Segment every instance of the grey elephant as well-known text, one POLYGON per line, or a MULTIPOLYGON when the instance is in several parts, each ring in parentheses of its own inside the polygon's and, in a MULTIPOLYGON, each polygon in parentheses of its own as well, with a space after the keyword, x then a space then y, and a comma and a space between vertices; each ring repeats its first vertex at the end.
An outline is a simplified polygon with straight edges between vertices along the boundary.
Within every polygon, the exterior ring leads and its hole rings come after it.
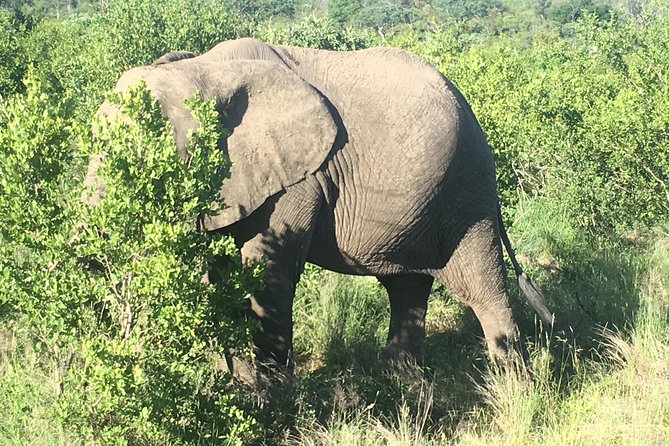
MULTIPOLYGON (((352 52, 337 52, 267 44, 252 38, 223 42, 202 56, 187 52, 168 53, 149 66, 134 68, 120 76, 117 91, 143 79, 174 127, 178 151, 183 152, 188 130, 196 125, 183 101, 198 91, 205 99, 215 98, 223 125, 232 131, 223 146, 232 161, 231 178, 225 181, 220 192, 227 207, 206 221, 206 230, 232 233, 246 260, 264 259, 266 287, 250 298, 250 314, 262 323, 254 338, 255 356, 258 363, 282 367, 290 364, 292 344, 292 303, 296 285, 307 261, 340 273, 376 276, 389 294, 391 315, 388 339, 389 350, 401 355, 421 357, 428 297, 435 278, 476 313, 492 356, 501 356, 520 339, 509 303, 502 249, 504 243, 523 290, 540 316, 549 324, 552 318, 540 295, 516 262, 500 216, 493 158, 484 135, 467 102, 451 82, 421 58, 398 49, 376 48, 352 52)), ((98 158, 89 165, 88 182, 94 182, 98 158)))

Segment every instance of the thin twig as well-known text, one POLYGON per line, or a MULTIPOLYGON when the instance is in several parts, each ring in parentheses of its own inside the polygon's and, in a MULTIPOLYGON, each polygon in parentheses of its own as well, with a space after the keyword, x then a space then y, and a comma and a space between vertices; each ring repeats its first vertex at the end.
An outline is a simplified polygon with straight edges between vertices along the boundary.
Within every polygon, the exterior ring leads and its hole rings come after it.
POLYGON ((662 187, 665 193, 666 201, 667 199, 667 204, 669 205, 669 188, 668 188, 666 183, 653 172, 650 168, 645 165, 640 166, 653 177, 662 187))

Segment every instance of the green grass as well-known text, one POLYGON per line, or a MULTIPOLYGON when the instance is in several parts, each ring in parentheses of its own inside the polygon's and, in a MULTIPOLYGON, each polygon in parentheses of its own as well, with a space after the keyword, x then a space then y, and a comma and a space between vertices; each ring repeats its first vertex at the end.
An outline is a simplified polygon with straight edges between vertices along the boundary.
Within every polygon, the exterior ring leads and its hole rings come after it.
POLYGON ((553 370, 555 359, 547 348, 533 351, 534 381, 530 382, 511 373, 489 370, 483 374, 483 383, 472 387, 479 397, 477 404, 462 410, 460 417, 437 418, 433 415, 441 402, 434 399, 435 388, 441 384, 428 378, 423 378, 420 393, 411 401, 399 399, 396 408, 379 414, 361 405, 355 410, 337 410, 322 424, 305 416, 297 437, 286 443, 313 445, 435 445, 439 444, 470 445, 492 444, 499 445, 660 445, 669 442, 669 348, 667 342, 668 328, 663 316, 652 312, 639 315, 637 328, 627 335, 605 332, 600 339, 601 344, 598 360, 575 361, 576 373, 570 376, 560 375, 556 380, 553 370))
POLYGON ((380 348, 385 341, 386 331, 389 321, 389 306, 385 292, 375 278, 368 277, 360 278, 331 274, 309 264, 298 287, 294 306, 295 332, 295 350, 301 357, 303 366, 311 369, 324 365, 332 368, 353 367, 365 368, 371 366, 377 358, 380 348))
POLYGON ((7 332, 0 336, 0 409, 0 445, 27 445, 44 446, 86 444, 82 439, 76 439, 58 420, 55 403, 59 390, 56 377, 51 373, 45 372, 45 367, 39 364, 39 357, 32 348, 21 345, 14 333, 7 332))

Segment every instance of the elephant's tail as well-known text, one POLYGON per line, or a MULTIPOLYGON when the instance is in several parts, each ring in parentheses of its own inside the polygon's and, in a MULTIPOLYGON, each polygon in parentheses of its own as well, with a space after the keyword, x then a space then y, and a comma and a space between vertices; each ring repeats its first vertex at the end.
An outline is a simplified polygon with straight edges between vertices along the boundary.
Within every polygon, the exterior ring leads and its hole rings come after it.
POLYGON ((539 290, 532 281, 522 269, 515 256, 513 248, 506 232, 502 218, 500 209, 498 207, 498 214, 500 233, 502 241, 511 261, 520 286, 521 290, 539 316, 547 326, 552 326, 554 321, 553 313, 547 308, 543 294, 539 290))

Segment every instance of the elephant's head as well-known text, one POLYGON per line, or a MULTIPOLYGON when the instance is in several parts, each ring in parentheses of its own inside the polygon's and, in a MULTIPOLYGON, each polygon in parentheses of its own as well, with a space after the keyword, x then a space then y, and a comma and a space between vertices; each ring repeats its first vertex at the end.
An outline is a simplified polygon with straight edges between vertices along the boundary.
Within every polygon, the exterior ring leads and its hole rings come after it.
MULTIPOLYGON (((132 69, 123 74, 117 83, 116 90, 122 91, 142 78, 159 102, 163 113, 173 125, 178 150, 183 157, 189 131, 197 125, 183 101, 199 91, 204 99, 215 99, 223 126, 231 131, 230 137, 220 143, 232 161, 231 178, 224 182, 220 193, 227 207, 206 222, 207 229, 214 230, 231 224, 247 216, 261 205, 269 197, 285 188, 302 180, 321 166, 332 149, 337 132, 337 127, 325 99, 311 86, 282 64, 259 60, 217 60, 206 55, 171 58, 169 54, 159 59, 160 63, 132 69)), ((94 157, 89 168, 87 184, 94 185, 96 165, 100 160, 94 157)))

